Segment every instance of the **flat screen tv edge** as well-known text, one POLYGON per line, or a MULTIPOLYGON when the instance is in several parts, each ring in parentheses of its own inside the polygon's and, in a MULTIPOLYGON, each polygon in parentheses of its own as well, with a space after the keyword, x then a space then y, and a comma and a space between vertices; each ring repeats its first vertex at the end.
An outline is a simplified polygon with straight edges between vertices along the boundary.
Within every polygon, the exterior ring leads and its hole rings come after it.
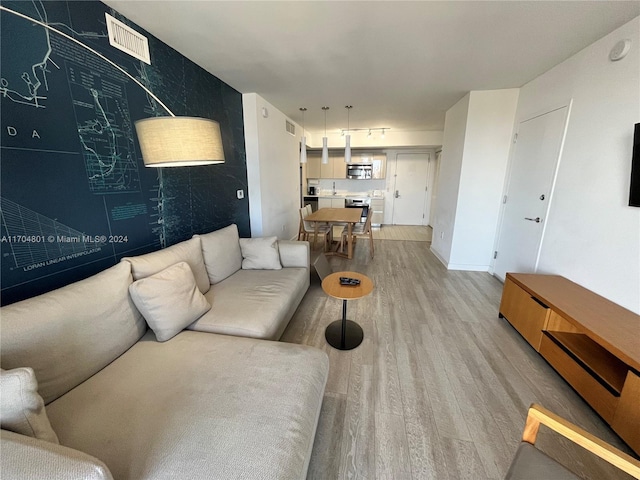
POLYGON ((640 207, 640 123, 635 124, 632 160, 631 177, 630 185, 629 206, 640 207))

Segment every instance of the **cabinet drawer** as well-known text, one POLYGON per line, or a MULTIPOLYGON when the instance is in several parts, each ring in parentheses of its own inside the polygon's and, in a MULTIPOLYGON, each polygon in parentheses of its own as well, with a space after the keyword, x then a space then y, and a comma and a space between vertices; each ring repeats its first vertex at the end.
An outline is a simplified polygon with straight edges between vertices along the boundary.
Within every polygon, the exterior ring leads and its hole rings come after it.
POLYGON ((547 361, 577 392, 607 423, 611 423, 613 419, 619 397, 617 397, 610 392, 582 367, 568 354, 548 336, 544 335, 541 340, 540 348, 539 352, 547 361))
POLYGON ((542 330, 546 329, 546 325, 550 314, 550 309, 533 298, 531 295, 508 278, 507 278, 504 285, 502 298, 500 308, 500 314, 505 317, 514 328, 534 347, 536 351, 539 351, 542 337, 542 330))

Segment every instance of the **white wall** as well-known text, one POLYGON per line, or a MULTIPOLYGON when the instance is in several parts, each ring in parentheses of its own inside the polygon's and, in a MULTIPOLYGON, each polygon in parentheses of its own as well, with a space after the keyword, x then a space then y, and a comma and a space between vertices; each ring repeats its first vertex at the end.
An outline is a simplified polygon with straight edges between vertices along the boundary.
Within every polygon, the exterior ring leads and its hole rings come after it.
POLYGON ((441 158, 437 188, 438 196, 434 212, 433 235, 431 251, 447 266, 450 258, 461 173, 470 96, 469 93, 446 112, 441 158))
POLYGON ((243 111, 244 119, 251 229, 252 236, 277 236, 281 239, 290 239, 297 235, 299 220, 300 190, 299 137, 300 128, 296 126, 296 137, 286 132, 285 123, 287 117, 257 94, 243 94, 243 111), (262 117, 262 107, 266 107, 269 113, 267 118, 262 117))
POLYGON ((487 91, 472 91, 470 95, 466 134, 453 240, 449 262, 449 269, 455 269, 488 271, 492 262, 495 236, 501 205, 502 190, 508 162, 518 97, 518 89, 506 89, 487 91))
POLYGON ((495 236, 501 205, 500 200, 508 161, 518 97, 518 88, 470 92, 447 112, 438 187, 438 198, 435 211, 432 250, 449 269, 488 271, 491 265, 495 236))
POLYGON ((640 123, 640 17, 638 17, 521 88, 516 118, 523 119, 544 109, 573 101, 566 137, 542 246, 538 272, 562 275, 635 312, 640 314, 640 209, 627 206, 628 200, 634 123, 640 123), (607 58, 611 49, 620 39, 632 39, 630 54, 622 60, 613 63, 607 58))

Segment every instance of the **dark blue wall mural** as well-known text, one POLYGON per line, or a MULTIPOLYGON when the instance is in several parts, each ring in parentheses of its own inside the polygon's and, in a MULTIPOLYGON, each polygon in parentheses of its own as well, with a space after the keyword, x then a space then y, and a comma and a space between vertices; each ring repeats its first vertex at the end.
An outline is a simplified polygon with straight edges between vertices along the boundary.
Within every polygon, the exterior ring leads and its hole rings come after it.
POLYGON ((143 166, 133 123, 138 119, 169 114, 142 87, 96 54, 60 34, 7 11, 0 11, 0 193, 1 279, 2 305, 18 301, 82 279, 117 263, 122 257, 143 254, 188 239, 195 233, 205 233, 236 222, 243 237, 250 236, 248 195, 242 200, 236 199, 236 190, 247 189, 247 179, 241 94, 99 1, 1 1, 2 6, 55 28, 110 59, 154 93, 174 114, 210 118, 220 123, 226 160, 222 165, 156 169, 143 166), (151 66, 110 46, 107 34, 105 11, 149 38, 151 66))

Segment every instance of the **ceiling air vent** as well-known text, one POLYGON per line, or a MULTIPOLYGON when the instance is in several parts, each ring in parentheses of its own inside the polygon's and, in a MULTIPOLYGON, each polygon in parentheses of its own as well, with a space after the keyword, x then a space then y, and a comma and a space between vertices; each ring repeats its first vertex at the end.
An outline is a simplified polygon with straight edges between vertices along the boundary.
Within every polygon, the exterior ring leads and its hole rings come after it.
POLYGON ((110 45, 150 65, 151 63, 147 38, 120 21, 106 13, 105 14, 107 27, 110 45))
POLYGON ((291 122, 285 119, 286 125, 286 131, 290 134, 294 136, 295 136, 295 125, 291 122))

